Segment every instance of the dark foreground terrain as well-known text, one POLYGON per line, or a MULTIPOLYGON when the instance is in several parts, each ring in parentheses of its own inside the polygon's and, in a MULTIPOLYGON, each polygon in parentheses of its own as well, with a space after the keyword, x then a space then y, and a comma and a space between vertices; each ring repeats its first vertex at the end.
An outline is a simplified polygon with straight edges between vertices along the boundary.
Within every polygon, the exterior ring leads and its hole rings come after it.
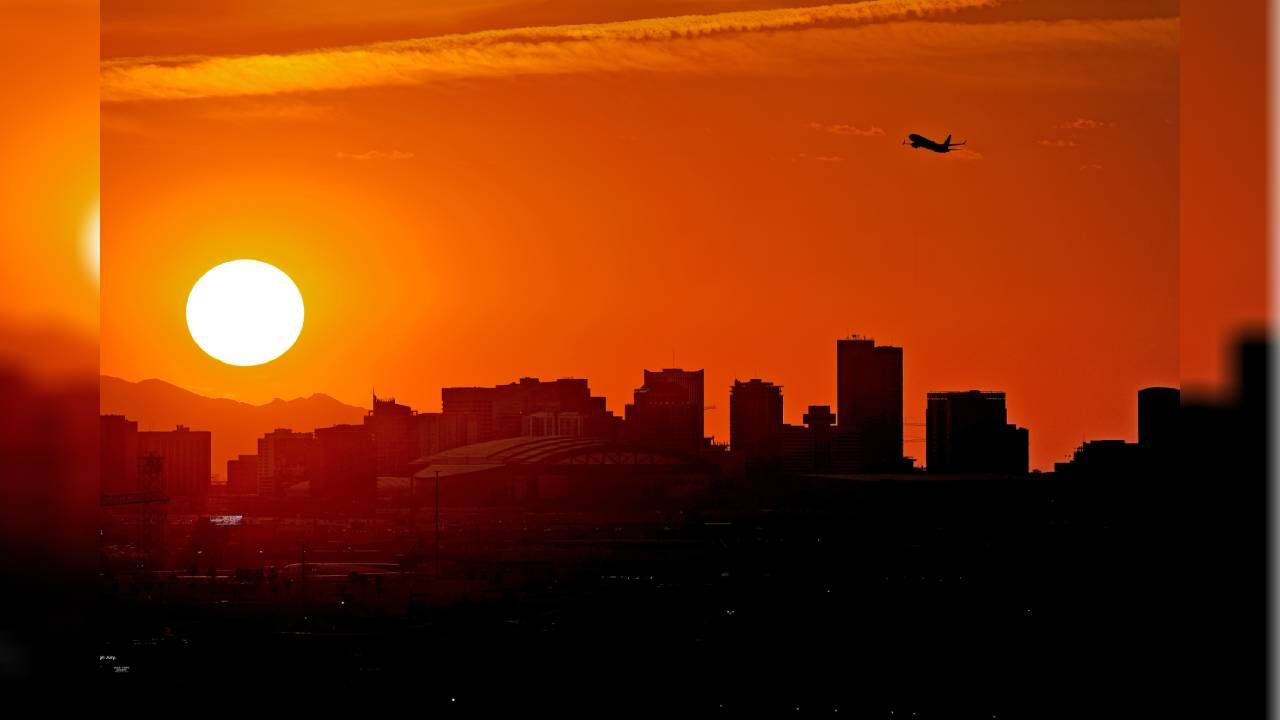
MULTIPOLYGON (((99 631, 98 668, 110 675, 245 678, 386 678, 410 683, 436 702, 482 704, 608 700, 626 706, 803 709, 869 709, 904 717, 948 707, 940 717, 983 716, 1034 708, 1135 708, 1177 676, 1173 660, 1194 639, 1195 626, 1174 619, 1195 589, 1193 574, 1171 539, 1155 479, 1064 480, 1045 475, 1015 479, 874 481, 843 478, 776 478, 762 482, 746 497, 645 514, 446 509, 437 570, 430 515, 394 520, 328 519, 323 536, 309 539, 308 560, 246 568, 127 574, 104 573, 95 626, 99 631)), ((243 561, 246 550, 222 553, 243 561)))

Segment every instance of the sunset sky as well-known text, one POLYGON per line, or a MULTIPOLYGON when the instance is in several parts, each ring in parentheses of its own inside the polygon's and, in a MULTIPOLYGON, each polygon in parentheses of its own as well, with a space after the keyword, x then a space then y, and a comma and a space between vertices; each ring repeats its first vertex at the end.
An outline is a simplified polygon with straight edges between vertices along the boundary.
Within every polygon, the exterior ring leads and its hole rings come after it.
MULTIPOLYGON (((200 393, 259 402, 323 392, 364 405, 372 387, 420 410, 438 410, 440 386, 505 384, 522 376, 586 378, 618 414, 648 367, 706 368, 707 432, 728 441, 728 388, 734 379, 760 377, 784 385, 787 421, 798 423, 808 404, 835 404, 835 339, 853 332, 904 348, 906 421, 923 422, 927 390, 982 388, 1008 391, 1010 420, 1030 428, 1032 466, 1047 469, 1086 438, 1135 437, 1137 388, 1179 383, 1179 25, 1176 2, 889 0, 796 9, 802 3, 662 0, 461 0, 429 4, 404 0, 110 1, 102 8, 102 193, 101 370, 129 380, 158 377, 200 393), (263 367, 231 367, 204 355, 187 333, 183 309, 192 284, 213 265, 236 258, 263 259, 293 276, 306 302, 306 325, 294 349, 263 367), (900 145, 907 132, 970 142, 947 157, 900 145)), ((923 462, 923 427, 907 427, 907 452, 923 462)))
MULTIPOLYGON (((90 0, 50 0, 38 3, 3 3, 0 10, 0 100, 8 110, 0 116, 0 248, 0 333, 24 325, 70 332, 94 338, 99 322, 97 269, 86 253, 99 199, 98 11, 90 0)), ((0 358, 8 355, 11 343, 0 339, 0 358)))

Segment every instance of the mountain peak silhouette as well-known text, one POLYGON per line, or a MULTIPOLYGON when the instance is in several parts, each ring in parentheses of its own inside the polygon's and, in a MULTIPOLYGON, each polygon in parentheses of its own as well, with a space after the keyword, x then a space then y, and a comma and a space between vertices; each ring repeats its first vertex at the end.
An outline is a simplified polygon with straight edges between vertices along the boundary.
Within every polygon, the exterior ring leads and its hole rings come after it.
POLYGON ((255 453, 258 438, 276 428, 284 427, 303 432, 342 423, 360 423, 367 409, 345 404, 324 393, 314 393, 307 397, 287 400, 277 398, 261 406, 233 399, 207 397, 157 378, 149 378, 134 382, 103 374, 100 378, 100 413, 119 414, 139 422, 139 430, 170 430, 180 424, 196 430, 211 431, 212 474, 225 480, 226 462, 240 454, 255 453))

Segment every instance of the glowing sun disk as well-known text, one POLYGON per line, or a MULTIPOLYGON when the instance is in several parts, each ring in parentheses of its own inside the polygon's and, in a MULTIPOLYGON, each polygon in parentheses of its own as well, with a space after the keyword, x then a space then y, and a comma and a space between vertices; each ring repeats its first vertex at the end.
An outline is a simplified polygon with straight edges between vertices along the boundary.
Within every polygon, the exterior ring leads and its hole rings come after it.
POLYGON ((206 272, 195 284, 189 294, 186 311, 188 329, 196 344, 210 356, 227 364, 239 366, 261 365, 279 357, 292 347, 302 330, 304 315, 302 296, 292 279, 273 265, 252 259, 239 259, 220 264, 206 272))

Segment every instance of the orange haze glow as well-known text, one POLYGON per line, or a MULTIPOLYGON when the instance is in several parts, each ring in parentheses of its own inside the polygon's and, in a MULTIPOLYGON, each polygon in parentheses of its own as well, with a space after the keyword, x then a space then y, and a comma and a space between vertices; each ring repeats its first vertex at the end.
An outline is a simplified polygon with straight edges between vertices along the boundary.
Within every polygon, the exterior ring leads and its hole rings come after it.
MULTIPOLYGON (((1086 438, 1135 438, 1137 389, 1179 383, 1178 143, 1179 31, 1176 2, 1101 2, 874 1, 802 11, 774 1, 551 2, 476 0, 428 4, 398 0, 231 3, 122 0, 103 7, 101 372, 134 380, 154 376, 203 394, 259 402, 325 392, 349 403, 366 403, 371 386, 421 410, 438 410, 440 386, 504 384, 521 376, 586 377, 618 414, 647 366, 706 368, 707 432, 728 440, 728 387, 735 378, 761 377, 784 385, 787 421, 797 423, 808 404, 835 404, 835 338, 854 332, 905 348, 905 420, 922 423, 928 390, 982 388, 1008 391, 1010 420, 1030 428, 1032 467, 1047 468, 1086 438), (248 368, 226 366, 203 354, 187 335, 183 305, 194 281, 219 262, 244 257, 272 263, 295 279, 307 304, 307 325, 294 348, 272 364, 248 368), (910 132, 969 141, 965 151, 944 157, 898 144, 910 132)), ((923 428, 907 427, 907 452, 923 462, 923 428)))

